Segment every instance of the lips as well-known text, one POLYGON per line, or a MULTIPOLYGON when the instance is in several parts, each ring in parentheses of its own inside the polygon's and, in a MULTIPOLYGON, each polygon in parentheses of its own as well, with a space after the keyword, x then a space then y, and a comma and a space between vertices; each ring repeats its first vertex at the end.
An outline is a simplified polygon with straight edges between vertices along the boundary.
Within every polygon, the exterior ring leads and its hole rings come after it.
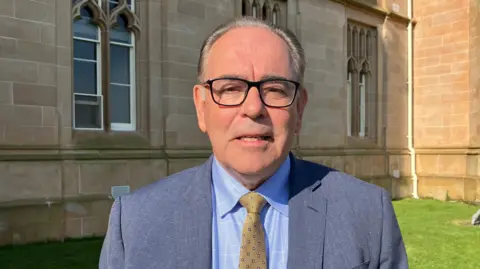
POLYGON ((243 135, 236 138, 238 140, 246 141, 247 142, 264 141, 272 142, 273 141, 273 137, 270 135, 243 135))

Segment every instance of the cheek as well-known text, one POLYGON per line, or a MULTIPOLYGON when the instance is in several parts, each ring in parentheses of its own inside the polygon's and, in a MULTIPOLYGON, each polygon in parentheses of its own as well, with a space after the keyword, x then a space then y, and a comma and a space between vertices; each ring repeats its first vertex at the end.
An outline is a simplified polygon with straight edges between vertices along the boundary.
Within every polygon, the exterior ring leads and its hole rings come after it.
POLYGON ((220 108, 212 105, 205 111, 205 115, 207 128, 207 132, 211 134, 215 133, 226 134, 235 116, 234 110, 229 108, 220 108))
POLYGON ((271 118, 273 126, 277 134, 286 136, 289 134, 290 130, 292 130, 295 125, 295 121, 296 117, 294 112, 293 114, 292 111, 286 111, 281 110, 283 111, 278 111, 271 114, 271 118))

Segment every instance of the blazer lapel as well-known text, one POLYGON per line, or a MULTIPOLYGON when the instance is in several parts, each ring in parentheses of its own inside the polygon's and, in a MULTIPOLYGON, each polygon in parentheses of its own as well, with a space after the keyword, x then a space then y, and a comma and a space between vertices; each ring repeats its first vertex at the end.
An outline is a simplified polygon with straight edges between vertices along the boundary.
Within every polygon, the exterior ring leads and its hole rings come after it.
POLYGON ((321 192, 321 179, 328 173, 328 169, 296 159, 293 155, 290 155, 292 162, 290 177, 289 224, 289 241, 288 268, 314 268, 319 269, 323 268, 323 251, 324 247, 327 206, 327 201, 325 197, 321 192))
POLYGON ((211 268, 212 248, 212 201, 211 178, 211 172, 212 156, 197 171, 191 180, 189 188, 185 190, 184 195, 185 206, 176 211, 175 217, 175 221, 180 227, 176 235, 179 238, 176 240, 178 255, 178 265, 182 265, 182 268, 205 268, 211 268))

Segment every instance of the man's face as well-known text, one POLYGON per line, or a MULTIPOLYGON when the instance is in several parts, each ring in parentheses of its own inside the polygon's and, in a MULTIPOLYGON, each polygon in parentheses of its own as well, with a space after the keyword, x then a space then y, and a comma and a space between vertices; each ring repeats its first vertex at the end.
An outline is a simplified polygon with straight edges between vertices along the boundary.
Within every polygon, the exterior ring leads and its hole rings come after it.
MULTIPOLYGON (((270 176, 281 164, 290 150, 294 135, 301 129, 301 120, 307 98, 306 91, 300 88, 297 93, 296 99, 291 106, 282 108, 273 108, 265 106, 262 102, 257 88, 251 88, 246 99, 241 105, 230 107, 222 106, 215 103, 210 94, 210 90, 203 85, 195 85, 194 90, 194 97, 200 129, 208 134, 212 145, 213 152, 220 163, 228 169, 245 176, 264 178, 270 176)), ((266 29, 258 27, 232 29, 216 41, 207 57, 207 63, 204 70, 204 81, 227 76, 239 77, 251 81, 257 81, 272 76, 295 80, 292 71, 288 47, 280 37, 266 29)))

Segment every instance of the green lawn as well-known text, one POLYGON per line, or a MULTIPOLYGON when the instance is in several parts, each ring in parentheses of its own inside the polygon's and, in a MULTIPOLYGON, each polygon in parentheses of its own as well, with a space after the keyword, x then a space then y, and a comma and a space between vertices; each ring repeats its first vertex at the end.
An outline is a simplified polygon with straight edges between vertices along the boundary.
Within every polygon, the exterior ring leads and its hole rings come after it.
POLYGON ((405 200, 394 202, 395 209, 404 238, 411 268, 432 269, 480 269, 480 227, 467 226, 471 221, 471 217, 480 207, 468 205, 461 203, 447 202, 443 202, 432 200, 405 200))
MULTIPOLYGON (((464 224, 469 222, 472 215, 479 208, 461 203, 442 202, 431 200, 403 200, 394 202, 395 208, 407 247, 411 268, 432 269, 470 269, 479 268, 480 248, 480 227, 470 227, 464 224)), ((11 247, 0 247, 0 269, 28 269, 32 268, 41 269, 91 269, 98 268, 98 257, 103 239, 68 240, 64 243, 39 244, 11 247)))

